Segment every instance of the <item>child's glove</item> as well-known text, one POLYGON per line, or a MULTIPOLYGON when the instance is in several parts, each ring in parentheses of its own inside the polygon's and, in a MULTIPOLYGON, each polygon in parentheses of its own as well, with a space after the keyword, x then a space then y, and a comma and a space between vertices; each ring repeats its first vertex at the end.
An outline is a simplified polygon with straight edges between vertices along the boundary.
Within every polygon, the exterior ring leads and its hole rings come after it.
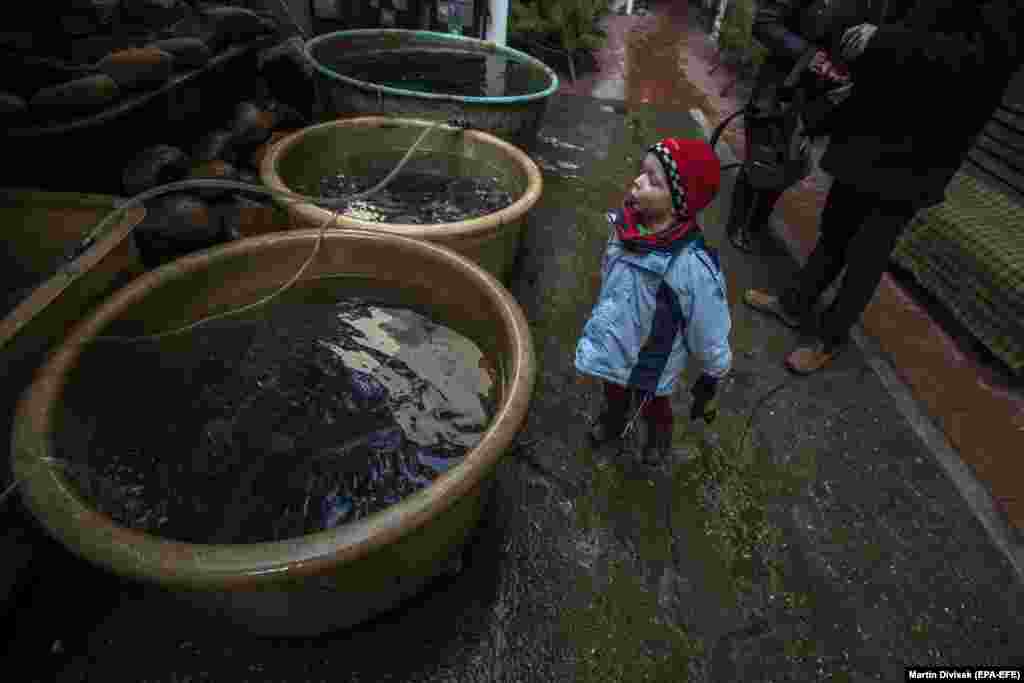
POLYGON ((718 408, 716 397, 719 379, 703 373, 691 389, 691 393, 694 399, 690 414, 691 421, 702 417, 706 424, 710 424, 717 418, 718 408))
POLYGON ((845 83, 849 82, 850 78, 848 71, 843 67, 834 63, 825 51, 819 50, 815 54, 807 68, 818 77, 834 83, 845 83))
POLYGON ((876 25, 868 23, 864 23, 850 28, 845 31, 840 41, 840 52, 843 59, 847 61, 851 61, 859 57, 864 51, 867 45, 873 36, 878 30, 876 25))

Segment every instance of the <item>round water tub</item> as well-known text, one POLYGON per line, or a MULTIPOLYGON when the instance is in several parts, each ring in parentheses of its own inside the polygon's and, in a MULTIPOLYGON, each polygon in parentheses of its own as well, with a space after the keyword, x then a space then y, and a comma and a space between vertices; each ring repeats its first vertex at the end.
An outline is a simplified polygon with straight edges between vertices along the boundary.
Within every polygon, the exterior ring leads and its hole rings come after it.
POLYGON ((522 52, 487 41, 448 34, 420 31, 385 29, 365 29, 335 32, 316 37, 306 44, 306 54, 318 73, 317 87, 324 113, 333 117, 375 114, 446 120, 456 118, 468 120, 474 128, 491 132, 527 149, 535 142, 550 96, 558 90, 559 82, 556 73, 542 62, 522 52), (394 62, 396 72, 402 70, 402 60, 413 66, 424 61, 419 55, 428 55, 444 61, 445 79, 439 72, 428 73, 422 82, 405 80, 402 73, 385 74, 370 82, 344 74, 355 59, 394 62), (511 62, 517 70, 517 80, 522 81, 524 93, 514 95, 480 96, 456 94, 449 87, 455 78, 479 79, 483 83, 504 84, 505 70, 511 62))
POLYGON ((389 303, 418 306, 436 320, 472 338, 498 372, 497 408, 492 424, 464 459, 421 491, 373 515, 327 531, 276 542, 242 545, 206 545, 183 543, 122 527, 90 506, 54 462, 64 394, 69 391, 84 344, 101 334, 150 333, 175 328, 210 313, 250 302, 273 291, 294 275, 313 248, 318 232, 299 230, 250 238, 188 256, 150 272, 122 288, 75 328, 38 374, 19 402, 13 435, 12 463, 27 508, 54 537, 76 554, 125 577, 158 584, 215 616, 224 616, 256 633, 272 635, 310 635, 350 626, 399 603, 440 573, 463 546, 479 518, 495 466, 524 421, 534 382, 535 360, 526 318, 508 291, 479 267, 447 249, 422 241, 389 234, 345 230, 327 231, 320 252, 297 285, 322 295, 372 295, 389 303))
MULTIPOLYGON (((451 248, 481 265, 502 281, 508 276, 516 254, 527 214, 542 195, 543 181, 539 168, 523 151, 487 133, 473 130, 466 131, 441 124, 421 142, 406 168, 445 166, 444 171, 452 175, 473 177, 482 174, 495 177, 518 199, 510 206, 479 218, 455 222, 421 225, 370 222, 339 215, 336 226, 389 232, 431 241, 451 248)), ((432 123, 428 121, 382 117, 363 117, 323 123, 301 130, 279 141, 266 154, 261 165, 261 179, 268 188, 318 196, 320 178, 342 171, 357 175, 363 172, 368 161, 384 157, 394 161, 385 165, 389 170, 432 123)), ((303 227, 317 228, 334 213, 310 204, 285 203, 303 227)))

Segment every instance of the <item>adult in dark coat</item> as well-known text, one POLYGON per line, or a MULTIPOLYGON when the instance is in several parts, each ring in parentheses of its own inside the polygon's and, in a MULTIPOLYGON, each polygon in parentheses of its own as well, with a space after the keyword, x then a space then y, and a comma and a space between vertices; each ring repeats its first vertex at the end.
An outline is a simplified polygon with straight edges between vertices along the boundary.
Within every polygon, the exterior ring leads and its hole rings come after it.
POLYGON ((882 23, 895 20, 911 0, 764 0, 759 2, 753 25, 753 34, 769 52, 758 73, 751 99, 745 110, 746 160, 737 177, 727 231, 728 238, 737 249, 748 252, 754 249, 753 236, 765 229, 772 211, 782 194, 808 174, 811 167, 808 133, 797 124, 795 114, 780 116, 783 105, 795 112, 794 100, 799 96, 822 102, 825 90, 835 100, 849 93, 849 74, 833 62, 829 52, 833 38, 847 28, 870 21, 882 23), (769 161, 769 166, 782 172, 766 174, 756 167, 761 161, 769 161), (786 88, 783 83, 795 68, 798 72, 796 81, 786 88), (775 163, 781 155, 787 158, 781 164, 775 163))
POLYGON ((798 348, 786 358, 791 370, 810 374, 828 363, 848 341, 850 331, 873 296, 899 235, 919 209, 943 202, 945 187, 959 168, 975 138, 998 105, 1014 72, 1020 67, 1024 21, 1024 4, 1019 0, 918 0, 899 23, 862 23, 830 36, 831 54, 840 58, 852 77, 851 95, 819 124, 815 133, 831 135, 820 166, 834 178, 823 210, 817 244, 805 265, 780 296, 749 289, 744 298, 750 306, 774 314, 794 328, 806 319, 820 296, 846 267, 846 275, 834 302, 821 318, 816 340, 798 348))

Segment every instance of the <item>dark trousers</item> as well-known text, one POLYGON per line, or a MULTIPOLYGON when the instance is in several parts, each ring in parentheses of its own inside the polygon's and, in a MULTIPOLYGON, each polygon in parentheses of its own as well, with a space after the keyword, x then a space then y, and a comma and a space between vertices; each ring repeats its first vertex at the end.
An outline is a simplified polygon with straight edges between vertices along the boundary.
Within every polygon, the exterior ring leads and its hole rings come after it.
POLYGON ((827 346, 838 345, 848 341, 849 332, 869 303, 888 265, 889 258, 901 233, 916 213, 915 207, 909 203, 887 200, 859 190, 852 185, 836 180, 829 191, 820 221, 819 237, 813 251, 791 285, 781 295, 781 304, 791 315, 808 316, 820 297, 846 267, 846 274, 835 300, 822 317, 820 335, 827 346))
MULTIPOLYGON (((624 429, 629 419, 633 418, 633 413, 641 404, 644 392, 637 391, 623 386, 605 381, 604 390, 606 402, 606 416, 607 424, 615 431, 619 433, 624 429)), ((670 396, 651 396, 640 413, 647 423, 649 434, 659 432, 671 435, 673 427, 673 417, 670 396)))
POLYGON ((751 187, 745 171, 741 169, 735 182, 727 230, 728 234, 734 234, 743 227, 751 235, 764 231, 775 205, 785 190, 762 190, 758 191, 751 187))

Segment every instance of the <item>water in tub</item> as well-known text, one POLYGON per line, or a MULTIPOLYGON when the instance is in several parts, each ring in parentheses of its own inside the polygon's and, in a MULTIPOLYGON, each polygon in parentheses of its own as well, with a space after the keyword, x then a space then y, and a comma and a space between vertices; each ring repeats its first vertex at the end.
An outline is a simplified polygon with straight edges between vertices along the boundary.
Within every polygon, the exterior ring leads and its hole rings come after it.
POLYGON ((466 50, 439 48, 408 48, 375 50, 362 53, 340 50, 334 55, 331 44, 325 44, 317 52, 316 57, 328 68, 337 73, 359 81, 408 91, 464 97, 515 97, 543 91, 549 84, 549 78, 543 70, 500 53, 483 53, 466 50))
POLYGON ((73 383, 78 398, 69 395, 60 453, 86 497, 121 524, 187 542, 244 543, 277 540, 331 528, 376 512, 422 489, 458 462, 479 442, 493 412, 493 381, 484 356, 471 340, 413 310, 349 299, 327 304, 286 304, 253 320, 211 323, 170 344, 94 345, 82 367, 107 365, 105 387, 83 377, 73 383))
MULTIPOLYGON (((456 222, 481 217, 508 207, 516 199, 502 179, 487 174, 484 166, 478 165, 466 174, 468 163, 457 159, 444 159, 444 155, 435 153, 414 158, 384 189, 371 196, 351 202, 342 213, 353 218, 373 222, 400 224, 435 224, 456 222)), ((351 195, 374 186, 397 164, 400 158, 377 152, 372 158, 347 160, 349 169, 323 176, 315 194, 327 197, 342 197, 351 195)))

